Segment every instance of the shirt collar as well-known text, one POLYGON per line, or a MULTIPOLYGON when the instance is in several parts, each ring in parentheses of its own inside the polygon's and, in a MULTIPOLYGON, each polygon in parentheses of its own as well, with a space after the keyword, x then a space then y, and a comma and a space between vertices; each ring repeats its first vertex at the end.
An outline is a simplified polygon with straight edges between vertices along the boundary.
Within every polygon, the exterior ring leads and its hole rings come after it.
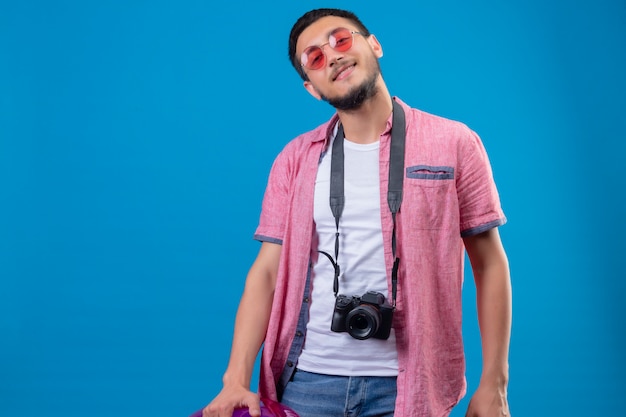
MULTIPOLYGON (((322 141, 323 140, 327 142, 336 135, 337 130, 339 121, 339 118, 336 112, 331 119, 327 122, 326 129, 326 133, 323 137, 321 136, 313 137, 312 140, 314 142, 322 141)), ((386 137, 390 136, 390 132, 392 128, 393 112, 392 112, 386 122, 386 126, 384 131, 382 132, 381 136, 386 137)), ((395 96, 391 99, 393 99, 401 103, 395 96)))

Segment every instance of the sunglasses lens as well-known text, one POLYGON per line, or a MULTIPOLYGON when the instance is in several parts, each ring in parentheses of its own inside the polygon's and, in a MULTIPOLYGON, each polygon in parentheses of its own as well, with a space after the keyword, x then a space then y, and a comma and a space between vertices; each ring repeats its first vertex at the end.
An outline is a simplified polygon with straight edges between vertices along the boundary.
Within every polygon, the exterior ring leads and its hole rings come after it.
POLYGON ((352 45, 353 36, 350 30, 343 28, 339 28, 332 33, 329 38, 329 45, 335 50, 340 52, 344 52, 350 49, 352 45))
POLYGON ((323 67, 325 63, 325 57, 321 47, 313 46, 306 49, 303 53, 301 57, 301 61, 302 65, 309 69, 315 70, 323 67))

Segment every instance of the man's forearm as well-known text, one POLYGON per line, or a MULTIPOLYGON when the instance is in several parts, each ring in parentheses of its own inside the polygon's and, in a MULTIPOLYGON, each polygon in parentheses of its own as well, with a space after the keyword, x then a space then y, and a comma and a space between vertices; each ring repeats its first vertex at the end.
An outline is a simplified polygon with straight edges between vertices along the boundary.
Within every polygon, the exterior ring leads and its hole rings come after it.
POLYGON ((505 386, 508 382, 508 361, 512 315, 512 300, 508 266, 506 261, 492 263, 486 267, 476 276, 477 296, 477 309, 481 335, 483 358, 483 367, 481 383, 493 384, 499 386, 505 386))
POLYGON ((249 388, 255 361, 265 337, 271 306, 271 298, 263 300, 258 294, 253 300, 247 300, 245 294, 242 298, 235 323, 235 328, 229 363, 223 378, 224 385, 235 384, 249 388))
POLYGON ((265 338, 271 312, 276 277, 281 249, 279 245, 264 243, 248 274, 244 291, 238 309, 236 319, 229 363, 223 378, 224 385, 235 384, 249 388, 255 361, 265 338))

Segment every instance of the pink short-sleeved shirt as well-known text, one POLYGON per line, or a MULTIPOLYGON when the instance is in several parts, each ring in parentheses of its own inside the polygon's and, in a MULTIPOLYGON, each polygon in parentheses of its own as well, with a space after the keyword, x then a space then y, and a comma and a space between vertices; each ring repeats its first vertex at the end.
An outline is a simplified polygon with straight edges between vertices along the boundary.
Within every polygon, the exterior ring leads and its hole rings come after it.
MULTIPOLYGON (((405 173, 402 204, 397 217, 397 250, 400 260, 396 308, 393 324, 396 333, 399 371, 397 382, 396 417, 423 416, 445 416, 466 392, 465 363, 462 336, 463 237, 473 235, 504 224, 506 220, 502 210, 486 152, 478 136, 463 124, 410 108, 397 98, 393 98, 404 108, 406 121, 405 173)), ((336 114, 330 121, 288 143, 272 165, 255 239, 282 244, 282 251, 270 321, 262 353, 259 391, 262 396, 276 399, 278 381, 287 363, 294 337, 304 337, 296 331, 304 293, 313 233, 313 205, 315 178, 320 157, 327 145, 337 119, 336 114)), ((393 223, 387 200, 391 117, 386 132, 381 136, 380 149, 381 222, 389 289, 393 258, 391 246, 393 223)))

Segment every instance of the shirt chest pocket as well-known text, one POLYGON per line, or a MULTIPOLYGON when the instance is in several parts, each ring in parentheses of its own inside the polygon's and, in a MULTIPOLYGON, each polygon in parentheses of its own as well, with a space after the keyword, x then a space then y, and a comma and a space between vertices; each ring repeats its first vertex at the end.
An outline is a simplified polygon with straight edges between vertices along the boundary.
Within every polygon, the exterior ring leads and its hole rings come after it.
POLYGON ((411 228, 423 230, 437 230, 449 227, 453 227, 454 219, 458 219, 458 204, 456 196, 454 167, 444 166, 414 165, 406 168, 404 200, 402 205, 403 221, 411 228))
POLYGON ((428 180, 423 182, 423 185, 430 186, 437 186, 443 184, 439 181, 454 180, 454 167, 441 166, 415 165, 407 168, 406 173, 407 179, 428 180))

